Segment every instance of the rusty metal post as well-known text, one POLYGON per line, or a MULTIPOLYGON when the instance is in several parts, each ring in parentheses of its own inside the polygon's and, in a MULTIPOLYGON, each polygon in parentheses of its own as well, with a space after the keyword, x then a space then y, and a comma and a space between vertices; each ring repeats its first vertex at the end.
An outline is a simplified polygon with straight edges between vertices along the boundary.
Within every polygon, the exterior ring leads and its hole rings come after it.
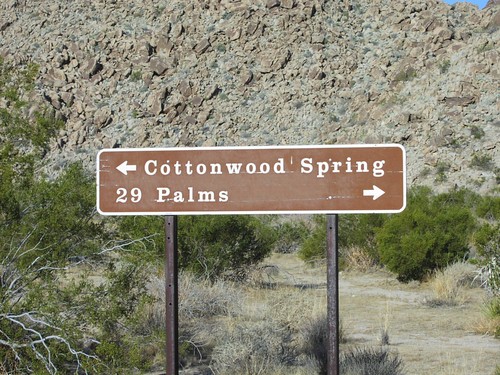
POLYGON ((166 302, 166 375, 178 375, 179 368, 178 351, 178 275, 177 252, 177 216, 166 216, 165 221, 165 229, 166 239, 165 254, 166 258, 165 265, 165 276, 166 288, 165 292, 166 302))
POLYGON ((339 294, 338 271, 338 215, 334 214, 328 214, 327 217, 327 309, 328 331, 328 346, 327 351, 328 355, 327 364, 327 375, 339 375, 339 294))

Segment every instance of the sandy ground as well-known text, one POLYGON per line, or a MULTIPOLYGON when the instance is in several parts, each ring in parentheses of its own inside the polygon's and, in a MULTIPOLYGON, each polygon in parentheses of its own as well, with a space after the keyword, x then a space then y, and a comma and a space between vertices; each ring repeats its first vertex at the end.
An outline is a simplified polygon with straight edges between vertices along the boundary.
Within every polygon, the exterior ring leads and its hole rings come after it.
MULTIPOLYGON (((430 307, 424 302, 434 294, 427 283, 414 283, 406 284, 400 283, 390 274, 381 270, 366 273, 352 272, 343 272, 339 273, 340 317, 347 340, 345 345, 356 346, 380 345, 382 328, 388 333, 390 350, 398 352, 404 362, 406 375, 418 375, 490 375, 494 374, 495 367, 500 364, 500 340, 488 336, 473 334, 472 326, 481 318, 481 306, 486 297, 485 292, 479 288, 466 289, 466 302, 452 307, 430 307)), ((293 255, 278 254, 269 259, 268 263, 276 266, 280 271, 272 277, 274 282, 290 284, 303 288, 308 298, 316 296, 318 301, 324 301, 326 292, 326 271, 324 267, 310 268, 293 255)))

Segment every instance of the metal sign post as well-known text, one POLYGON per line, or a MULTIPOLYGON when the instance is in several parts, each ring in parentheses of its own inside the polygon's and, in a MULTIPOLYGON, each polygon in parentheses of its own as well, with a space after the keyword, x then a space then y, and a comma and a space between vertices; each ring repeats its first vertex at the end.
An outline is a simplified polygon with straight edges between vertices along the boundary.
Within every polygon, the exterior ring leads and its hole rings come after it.
POLYGON ((339 375, 339 304, 338 261, 338 215, 330 213, 327 217, 327 318, 328 324, 327 375, 339 375))
POLYGON ((177 252, 177 216, 167 216, 165 219, 165 232, 166 236, 165 257, 166 255, 165 269, 166 323, 166 375, 177 375, 179 369, 178 346, 178 275, 177 252))

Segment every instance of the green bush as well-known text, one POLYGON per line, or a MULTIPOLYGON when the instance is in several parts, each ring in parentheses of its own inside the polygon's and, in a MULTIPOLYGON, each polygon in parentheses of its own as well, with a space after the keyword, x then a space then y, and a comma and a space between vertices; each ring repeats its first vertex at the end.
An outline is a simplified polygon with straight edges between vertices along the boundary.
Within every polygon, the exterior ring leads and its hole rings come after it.
POLYGON ((301 259, 305 261, 314 261, 324 259, 326 258, 327 235, 326 226, 326 215, 317 215, 313 217, 313 222, 314 228, 308 237, 307 236, 299 250, 298 254, 301 259))
POLYGON ((0 61, 0 122, 0 360, 0 369, 10 374, 33 373, 41 374, 70 373, 113 373, 115 368, 131 368, 134 348, 138 347, 137 340, 128 346, 124 327, 132 324, 131 320, 140 305, 146 302, 145 284, 147 280, 142 263, 131 263, 122 257, 117 267, 112 249, 124 248, 125 242, 119 241, 119 234, 113 232, 113 240, 109 228, 95 216, 95 184, 93 176, 86 173, 81 165, 70 165, 59 175, 49 180, 39 170, 52 137, 62 123, 53 117, 38 113, 32 118, 27 117, 26 103, 21 99, 32 87, 37 70, 35 65, 16 70, 0 61), (100 282, 89 281, 97 274, 100 282), (93 269, 91 276, 87 269, 93 269))
POLYGON ((496 221, 500 220, 500 197, 496 196, 484 196, 481 200, 477 205, 476 212, 479 217, 491 221, 496 221))
POLYGON ((275 239, 273 230, 255 217, 243 215, 231 215, 215 216, 185 216, 180 218, 178 239, 179 247, 179 267, 190 271, 197 275, 201 275, 213 280, 217 278, 238 278, 245 275, 248 266, 263 260, 272 250, 275 239))
POLYGON ((500 297, 498 294, 486 303, 484 309, 484 313, 487 319, 491 320, 492 324, 492 333, 494 337, 500 339, 500 297))
POLYGON ((492 295, 500 295, 500 222, 496 222, 492 224, 488 223, 483 224, 474 234, 474 243, 480 256, 478 263, 480 266, 484 286, 492 295))
MULTIPOLYGON (((218 278, 234 278, 243 277, 247 267, 262 260, 272 251, 276 238, 276 234, 272 227, 256 217, 244 215, 207 215, 203 216, 178 216, 178 261, 179 269, 187 270, 198 276, 202 276, 214 280, 218 278)), ((164 218, 143 216, 141 217, 129 216, 118 220, 119 231, 125 234, 130 238, 145 238, 147 242, 146 247, 142 248, 146 242, 137 243, 143 257, 163 263, 165 255, 165 223, 164 218)))
POLYGON ((408 195, 408 204, 406 210, 401 213, 393 215, 386 221, 381 229, 376 233, 376 239, 382 261, 391 271, 396 273, 400 281, 420 280, 431 271, 461 259, 467 254, 470 237, 475 226, 475 220, 469 207, 475 200, 472 195, 460 190, 434 196, 429 188, 417 188, 410 191, 408 195))
POLYGON ((304 241, 308 236, 309 230, 306 224, 302 221, 285 221, 275 226, 276 238, 274 249, 277 253, 293 253, 297 251, 302 245, 304 241))
MULTIPOLYGON (((378 257, 375 244, 375 235, 377 228, 383 225, 385 218, 383 215, 373 214, 364 214, 360 215, 345 215, 339 216, 338 227, 338 236, 339 242, 338 246, 340 250, 350 247, 356 246, 363 249, 377 261, 378 257)), ((326 215, 317 215, 313 217, 314 223, 314 228, 312 232, 304 241, 299 251, 299 257, 306 261, 312 261, 326 258, 326 215)))

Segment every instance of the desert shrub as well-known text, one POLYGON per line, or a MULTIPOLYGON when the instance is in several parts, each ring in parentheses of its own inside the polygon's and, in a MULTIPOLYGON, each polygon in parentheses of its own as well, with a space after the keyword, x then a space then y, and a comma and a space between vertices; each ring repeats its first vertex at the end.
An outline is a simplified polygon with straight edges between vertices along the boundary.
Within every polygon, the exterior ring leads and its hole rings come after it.
POLYGON ((437 307, 438 306, 452 306, 466 302, 467 297, 465 292, 466 288, 471 287, 474 282, 477 270, 475 266, 466 262, 457 262, 443 269, 435 271, 430 282, 431 287, 434 293, 434 297, 427 301, 428 305, 437 307))
POLYGON ((0 367, 8 374, 35 373, 109 373, 120 367, 139 366, 141 345, 126 337, 123 327, 128 325, 138 307, 145 301, 143 265, 121 260, 118 267, 114 257, 109 255, 126 246, 126 241, 111 240, 111 229, 95 216, 95 180, 78 164, 71 165, 49 179, 40 172, 44 156, 54 135, 63 123, 42 109, 29 118, 25 94, 32 88, 37 66, 16 69, 0 62, 0 176, 0 292, 0 367), (91 281, 91 272, 98 271, 99 281, 91 281))
POLYGON ((322 215, 318 215, 313 217, 314 227, 312 231, 309 236, 305 239, 298 253, 299 257, 305 261, 314 261, 326 258, 326 247, 327 245, 326 240, 326 216, 322 215))
POLYGON ((285 324, 271 320, 240 322, 233 326, 228 327, 222 341, 217 342, 212 354, 212 368, 215 374, 223 375, 227 374, 256 375, 272 375, 283 372, 286 367, 293 363, 295 356, 292 344, 292 334, 290 328, 285 324))
POLYGON ((500 297, 497 296, 492 298, 486 305, 485 313, 487 318, 492 322, 493 327, 492 331, 495 338, 500 338, 500 297))
POLYGON ((382 262, 393 272, 397 274, 400 281, 420 280, 430 272, 434 270, 464 258, 468 251, 469 238, 475 226, 475 220, 470 209, 464 206, 464 202, 469 198, 460 191, 436 195, 432 194, 429 188, 416 188, 409 192, 408 205, 405 211, 391 216, 377 233, 376 238, 382 262))
MULTIPOLYGON (((207 215, 205 216, 180 216, 178 222, 178 243, 179 255, 178 260, 179 268, 190 272, 198 276, 212 280, 219 278, 235 278, 244 277, 247 266, 254 264, 262 260, 271 252, 276 237, 273 227, 254 216, 240 215, 207 215)), ((151 261, 163 262, 165 247, 165 225, 164 218, 141 216, 130 216, 118 219, 118 225, 120 232, 125 234, 130 238, 147 238, 149 243, 146 249, 141 249, 141 253, 151 261)), ((142 246, 142 242, 137 245, 142 246)))
MULTIPOLYGON (((328 331, 328 323, 327 316, 323 315, 310 320, 301 328, 301 339, 302 343, 301 352, 313 360, 320 374, 327 374, 328 356, 328 346, 329 342, 328 331)), ((339 343, 345 342, 345 334, 340 323, 339 330, 339 343)))
MULTIPOLYGON (((383 223, 385 219, 384 216, 375 214, 365 214, 363 215, 346 215, 339 217, 339 224, 338 232, 339 242, 338 246, 341 252, 345 249, 351 247, 358 247, 364 249, 365 252, 377 262, 378 256, 375 245, 375 232, 383 223)), ((326 215, 318 215, 314 217, 314 228, 312 232, 304 241, 299 251, 299 255, 301 259, 308 261, 326 258, 326 215)), ((341 258, 341 262, 345 261, 341 258)))
POLYGON ((365 272, 376 267, 377 265, 376 259, 366 250, 358 246, 352 246, 342 250, 341 255, 341 259, 343 260, 344 268, 347 270, 353 270, 363 272, 365 272))
POLYGON ((100 368, 101 364, 109 365, 131 360, 137 344, 125 345, 123 330, 118 329, 133 315, 136 309, 144 300, 143 274, 141 265, 122 261, 119 268, 108 255, 109 234, 104 226, 95 217, 95 185, 79 165, 70 167, 53 181, 33 179, 24 189, 18 188, 14 197, 24 215, 18 217, 6 214, 0 217, 0 230, 3 240, 0 244, 1 261, 0 266, 0 327, 3 337, 9 337, 10 343, 0 347, 0 360, 10 373, 28 368, 39 369, 40 373, 54 373, 65 366, 75 370, 100 368), (89 282, 89 273, 85 272, 86 267, 101 270, 99 284, 89 282), (82 276, 74 277, 67 273, 76 269, 77 264, 82 276), (85 344, 83 338, 88 335, 91 326, 90 347, 85 344), (108 262, 107 269, 102 262, 108 262))
POLYGON ((385 348, 359 348, 342 354, 340 360, 340 373, 347 375, 399 375, 403 374, 403 364, 401 358, 396 354, 392 354, 385 348))
POLYGON ((205 279, 201 279, 183 271, 179 278, 179 315, 187 319, 192 319, 209 318, 217 316, 235 315, 241 308, 241 302, 242 298, 240 290, 234 287, 231 283, 221 280, 212 283, 205 279))
POLYGON ((27 102, 23 99, 25 93, 32 89, 37 66, 16 69, 7 65, 0 58, 0 172, 0 270, 0 362, 7 373, 21 373, 25 372, 54 373, 64 366, 77 372, 85 367, 91 368, 96 355, 83 353, 81 340, 83 336, 81 319, 76 319, 73 310, 66 310, 67 306, 62 296, 69 300, 73 299, 66 288, 59 281, 63 270, 74 264, 76 259, 86 259, 98 249, 105 236, 101 226, 92 220, 95 210, 94 184, 80 166, 72 166, 59 176, 50 181, 43 178, 37 169, 53 135, 62 124, 54 118, 37 112, 34 119, 25 116, 27 102))
POLYGON ((481 259, 479 259, 480 270, 479 275, 482 280, 483 285, 492 295, 500 295, 500 223, 497 222, 493 224, 487 223, 483 224, 474 234, 474 243, 476 246, 481 259))
POLYGON ((262 260, 271 252, 275 238, 272 230, 269 226, 264 224, 257 217, 242 215, 226 215, 222 216, 189 216, 181 217, 179 224, 179 267, 211 280, 218 278, 237 278, 244 277, 249 266, 262 260))
POLYGON ((476 321, 473 326, 474 332, 482 334, 491 335, 496 338, 500 339, 500 297, 493 297, 485 302, 482 309, 482 317, 476 321))
POLYGON ((491 156, 486 154, 478 153, 474 153, 471 160, 470 165, 472 167, 476 167, 482 170, 491 170, 495 167, 493 166, 495 165, 491 156))
POLYGON ((274 250, 279 253, 293 253, 297 251, 300 247, 307 236, 309 231, 309 229, 306 224, 302 221, 285 221, 276 225, 275 229, 276 233, 276 240, 274 250))
POLYGON ((494 220, 500 220, 500 197, 496 196, 484 196, 481 200, 477 205, 476 211, 478 216, 487 220, 493 221, 494 220))

